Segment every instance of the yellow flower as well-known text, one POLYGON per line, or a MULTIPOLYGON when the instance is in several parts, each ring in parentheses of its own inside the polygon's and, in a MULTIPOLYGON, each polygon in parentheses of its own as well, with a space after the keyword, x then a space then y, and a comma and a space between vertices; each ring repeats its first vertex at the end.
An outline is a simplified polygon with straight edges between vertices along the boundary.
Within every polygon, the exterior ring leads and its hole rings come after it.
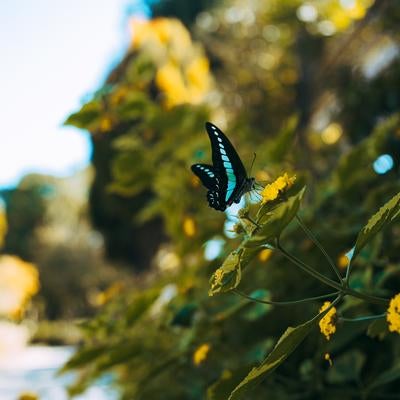
POLYGON ((272 253, 273 253, 271 249, 262 249, 258 255, 259 260, 263 262, 265 262, 271 257, 272 253))
MULTIPOLYGON (((321 333, 325 336, 327 340, 329 340, 331 335, 333 335, 336 331, 335 321, 336 319, 336 308, 334 307, 333 306, 319 322, 319 325, 321 333)), ((331 306, 331 302, 330 301, 326 301, 320 309, 319 311, 320 313, 324 311, 331 306)))
POLYGON ((213 277, 213 281, 211 285, 211 289, 215 288, 216 287, 221 284, 222 279, 224 275, 224 272, 223 267, 220 267, 214 272, 213 277))
POLYGON ((30 299, 39 289, 39 277, 37 269, 33 264, 26 262, 15 256, 4 255, 0 257, 0 314, 14 318, 19 318, 24 310, 26 305, 30 299))
POLYGON ((155 80, 158 87, 165 95, 165 102, 168 107, 171 107, 183 103, 188 99, 187 92, 184 81, 182 73, 179 67, 175 62, 169 61, 158 69, 157 71, 155 80))
POLYGON ((193 361, 194 365, 198 366, 199 365, 206 359, 208 354, 210 350, 210 345, 208 344, 203 344, 197 348, 193 354, 193 361))
POLYGON ((133 18, 131 22, 132 36, 132 45, 134 49, 146 46, 165 46, 169 44, 175 45, 179 47, 183 50, 187 47, 191 45, 191 41, 189 33, 182 23, 179 20, 170 18, 157 18, 150 20, 148 20, 133 18))
POLYGON ((275 200, 282 192, 292 186, 296 178, 296 176, 289 177, 287 173, 277 178, 273 183, 266 185, 261 194, 262 198, 262 204, 275 200))
POLYGON ((340 269, 344 269, 347 268, 349 261, 349 257, 348 259, 347 253, 343 253, 338 257, 337 262, 338 266, 340 269))
POLYGON ((39 400, 39 398, 35 393, 31 392, 23 392, 19 395, 18 400, 39 400))
POLYGON ((150 21, 134 19, 132 23, 133 34, 132 45, 135 50, 145 51, 154 64, 157 70, 155 78, 156 85, 162 93, 165 106, 169 108, 183 103, 197 104, 203 101, 211 87, 211 78, 208 59, 203 54, 200 48, 192 42, 189 32, 181 22, 175 19, 167 18, 157 18, 150 21))
POLYGON ((196 226, 195 221, 191 218, 186 216, 183 222, 183 230, 186 236, 191 237, 192 237, 195 235, 196 231, 196 226))
POLYGON ((329 353, 325 353, 324 358, 327 362, 328 361, 330 367, 332 367, 333 363, 331 357, 329 353))
POLYGON ((387 309, 387 314, 386 318, 389 325, 389 331, 394 332, 400 333, 400 293, 399 293, 391 299, 388 310, 387 309))
POLYGON ((102 132, 106 132, 111 130, 112 126, 112 122, 110 117, 106 116, 104 116, 100 121, 99 130, 102 132))

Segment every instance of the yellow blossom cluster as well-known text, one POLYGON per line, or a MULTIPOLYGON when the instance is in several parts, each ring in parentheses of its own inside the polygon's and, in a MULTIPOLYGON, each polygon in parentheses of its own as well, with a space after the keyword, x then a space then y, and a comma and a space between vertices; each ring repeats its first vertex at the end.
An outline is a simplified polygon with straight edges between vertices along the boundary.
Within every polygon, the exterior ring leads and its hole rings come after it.
POLYGON ((219 267, 214 273, 213 278, 214 278, 212 283, 211 284, 211 289, 213 289, 215 288, 222 283, 222 280, 224 276, 224 271, 223 267, 219 267))
POLYGON ((292 186, 296 178, 296 176, 289 177, 287 173, 279 177, 273 182, 270 184, 266 185, 261 193, 262 199, 262 204, 275 200, 281 193, 292 186))
POLYGON ((19 318, 24 310, 29 299, 39 291, 39 277, 37 269, 33 264, 26 262, 15 256, 5 255, 0 257, 0 315, 2 315, 13 318, 19 318))
POLYGON ((387 311, 387 316, 386 316, 388 324, 389 331, 394 332, 400 333, 400 293, 399 293, 393 297, 390 302, 389 307, 387 311))
MULTIPOLYGON (((331 307, 330 309, 323 318, 319 321, 319 325, 321 333, 325 336, 327 340, 329 340, 331 335, 333 335, 336 331, 336 324, 335 326, 336 318, 336 309, 335 307, 331 307)), ((331 306, 331 302, 330 301, 326 301, 320 309, 319 312, 321 313, 327 309, 331 306)))
POLYGON ((193 354, 193 361, 194 365, 198 366, 199 365, 205 361, 210 350, 210 345, 206 343, 207 344, 203 344, 198 347, 193 354))
POLYGON ((203 101, 211 86, 211 78, 208 59, 203 54, 199 47, 193 44, 189 33, 182 23, 176 19, 164 18, 158 18, 151 20, 142 20, 136 19, 132 20, 132 49, 144 51, 151 57, 157 68, 155 80, 157 86, 163 94, 165 105, 169 107, 185 103, 197 104, 203 101))

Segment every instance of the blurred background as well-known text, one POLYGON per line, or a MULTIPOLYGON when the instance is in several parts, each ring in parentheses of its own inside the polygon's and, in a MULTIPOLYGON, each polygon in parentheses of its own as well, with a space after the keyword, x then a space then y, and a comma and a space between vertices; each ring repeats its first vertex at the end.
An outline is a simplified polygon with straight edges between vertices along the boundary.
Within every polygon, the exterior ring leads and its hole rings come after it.
MULTIPOLYGON (((261 304, 249 304, 231 294, 208 298, 209 277, 241 239, 234 231, 236 208, 220 214, 207 206, 204 189, 190 171, 191 163, 211 161, 210 145, 204 129, 204 121, 212 121, 228 134, 248 169, 255 150, 258 154, 251 174, 264 184, 287 171, 306 181, 308 190, 301 213, 341 269, 347 265, 344 256, 370 215, 399 190, 400 142, 400 3, 387 0, 196 0, 92 0, 80 1, 20 0, 0 3, 1 92, 0 207, 0 399, 119 399, 222 399, 265 356, 288 325, 296 325, 317 312, 320 303, 277 310, 261 304)), ((339 328, 338 339, 327 342, 315 335, 254 392, 254 398, 292 399, 331 398, 397 398, 399 341, 382 328, 361 325, 339 328), (331 367, 322 356, 329 351, 334 359, 331 367)), ((257 290, 276 299, 300 298, 324 293, 324 289, 272 252, 262 251, 247 270, 241 285, 246 292, 257 290)), ((362 289, 379 288, 379 295, 391 297, 400 285, 399 224, 377 237, 356 263, 353 284, 362 289)), ((285 238, 286 247, 323 271, 323 258, 295 226, 285 238)), ((366 305, 348 304, 350 312, 373 312, 366 305)))

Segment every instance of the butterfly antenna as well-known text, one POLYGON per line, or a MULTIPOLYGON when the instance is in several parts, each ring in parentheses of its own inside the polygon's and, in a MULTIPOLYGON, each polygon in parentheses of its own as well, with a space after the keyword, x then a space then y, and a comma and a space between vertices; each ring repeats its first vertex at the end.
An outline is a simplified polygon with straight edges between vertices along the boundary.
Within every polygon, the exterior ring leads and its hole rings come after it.
POLYGON ((253 155, 253 159, 250 167, 250 173, 249 175, 251 176, 252 169, 256 158, 256 154, 254 151, 253 155))

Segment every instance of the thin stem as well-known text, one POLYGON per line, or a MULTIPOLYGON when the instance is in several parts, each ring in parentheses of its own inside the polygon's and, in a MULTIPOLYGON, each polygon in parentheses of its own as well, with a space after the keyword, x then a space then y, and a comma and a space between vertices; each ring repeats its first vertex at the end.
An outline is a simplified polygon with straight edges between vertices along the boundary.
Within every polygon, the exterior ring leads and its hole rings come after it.
POLYGON ((310 267, 302 261, 297 258, 289 253, 280 245, 279 240, 277 240, 277 244, 276 248, 287 258, 295 264, 304 271, 315 278, 329 286, 330 286, 340 291, 344 294, 359 298, 367 302, 375 304, 383 305, 387 305, 389 302, 389 300, 384 298, 378 297, 355 291, 347 286, 342 285, 326 277, 310 267))
POLYGON ((346 270, 345 281, 348 286, 350 281, 350 277, 352 266, 352 260, 350 259, 347 266, 346 270))
POLYGON ((342 298, 344 297, 343 293, 340 293, 333 301, 324 311, 320 312, 313 317, 311 321, 316 321, 314 320, 318 319, 327 314, 329 310, 333 307, 338 303, 339 303, 342 298), (322 316, 321 315, 322 313, 322 316))
POLYGON ((309 238, 320 250, 337 276, 340 282, 342 281, 342 276, 339 270, 331 258, 322 245, 314 235, 310 229, 305 225, 301 218, 297 215, 296 214, 296 219, 298 223, 303 230, 309 238))
POLYGON ((358 322, 365 321, 374 320, 378 319, 383 318, 386 316, 386 312, 382 314, 376 315, 364 316, 353 318, 351 318, 339 317, 339 321, 348 322, 358 322))
POLYGON ((246 294, 236 289, 233 289, 233 292, 251 301, 264 304, 281 306, 298 304, 327 298, 332 297, 339 294, 340 293, 339 291, 328 294, 312 297, 299 300, 285 301, 275 301, 263 300, 257 299, 246 294))
POLYGON ((326 277, 313 269, 306 264, 289 253, 280 245, 279 240, 277 242, 277 248, 284 256, 295 264, 304 271, 315 278, 316 279, 340 291, 343 289, 341 284, 338 283, 326 277))
POLYGON ((350 295, 354 297, 359 298, 370 303, 382 305, 387 305, 389 304, 389 300, 384 298, 374 296, 355 291, 355 290, 348 287, 344 288, 344 293, 350 295))

